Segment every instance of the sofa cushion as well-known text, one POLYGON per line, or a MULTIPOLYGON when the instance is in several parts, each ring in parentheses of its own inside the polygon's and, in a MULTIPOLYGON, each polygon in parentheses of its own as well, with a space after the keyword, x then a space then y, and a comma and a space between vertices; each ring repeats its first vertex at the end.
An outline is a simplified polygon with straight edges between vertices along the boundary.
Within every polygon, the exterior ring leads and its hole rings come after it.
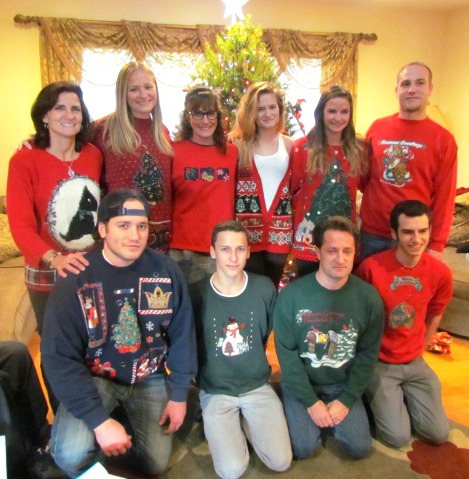
POLYGON ((0 214, 0 263, 2 263, 21 254, 14 241, 11 235, 7 215, 5 214, 0 214))
POLYGON ((454 288, 453 297, 457 297, 466 300, 469 308, 469 264, 466 259, 466 255, 462 253, 457 253, 455 247, 446 247, 443 253, 443 261, 451 268, 453 275, 453 284, 454 288))
POLYGON ((0 303, 2 306, 2 313, 0 316, 0 340, 18 341, 28 344, 37 326, 35 317, 24 282, 24 257, 17 257, 0 264, 0 303))
POLYGON ((455 206, 452 224, 447 245, 457 247, 469 241, 469 191, 456 196, 455 202, 455 206))

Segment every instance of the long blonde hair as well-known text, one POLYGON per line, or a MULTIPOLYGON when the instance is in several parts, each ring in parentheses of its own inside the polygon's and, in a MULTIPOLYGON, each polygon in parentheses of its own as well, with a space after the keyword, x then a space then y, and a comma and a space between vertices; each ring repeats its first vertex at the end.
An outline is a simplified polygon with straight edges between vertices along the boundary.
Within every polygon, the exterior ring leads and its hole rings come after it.
POLYGON ((341 136, 343 152, 351 166, 350 172, 352 176, 358 176, 366 173, 369 165, 369 151, 365 140, 361 139, 356 136, 353 120, 353 101, 350 92, 338 86, 334 86, 329 90, 323 92, 314 111, 315 125, 307 135, 308 141, 308 153, 306 167, 307 173, 312 176, 318 171, 324 174, 328 171, 331 165, 327 153, 328 146, 324 120, 324 113, 325 107, 328 101, 334 98, 345 98, 348 102, 350 106, 350 119, 348 124, 342 132, 341 136))
POLYGON ((172 156, 173 152, 170 142, 165 133, 162 118, 158 89, 156 79, 150 68, 145 64, 141 62, 132 62, 125 65, 119 72, 116 84, 116 110, 108 118, 105 125, 103 133, 104 138, 108 135, 106 142, 116 154, 134 153, 137 148, 141 145, 141 139, 134 127, 134 119, 127 101, 127 92, 130 75, 137 70, 142 70, 149 74, 155 85, 157 97, 155 105, 151 113, 152 117, 152 135, 158 149, 163 153, 172 156))
POLYGON ((235 124, 228 136, 231 141, 238 147, 239 155, 239 165, 242 167, 250 167, 252 164, 252 160, 254 153, 254 145, 257 135, 257 127, 256 122, 258 111, 259 97, 263 94, 270 93, 275 95, 279 109, 279 121, 276 127, 278 133, 283 132, 285 123, 285 104, 283 95, 279 88, 272 83, 266 82, 258 82, 251 85, 241 99, 237 112, 235 124))

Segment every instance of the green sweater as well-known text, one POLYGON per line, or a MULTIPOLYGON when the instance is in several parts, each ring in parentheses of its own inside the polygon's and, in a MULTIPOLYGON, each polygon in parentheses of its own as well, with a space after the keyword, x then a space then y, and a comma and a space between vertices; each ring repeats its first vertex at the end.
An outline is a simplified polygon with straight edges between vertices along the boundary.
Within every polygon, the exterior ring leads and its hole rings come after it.
POLYGON ((200 388, 210 394, 221 394, 237 396, 260 387, 266 383, 270 376, 270 368, 265 353, 265 346, 272 327, 272 322, 276 293, 273 283, 266 277, 248 273, 246 288, 237 296, 223 296, 214 290, 209 280, 198 281, 191 288, 191 292, 196 328, 199 364, 198 383, 200 388))
POLYGON ((319 400, 313 386, 343 383, 344 387, 342 394, 337 399, 349 408, 359 399, 366 387, 377 361, 384 321, 384 314, 382 302, 375 288, 354 276, 350 276, 346 284, 338 290, 330 290, 323 287, 316 281, 316 273, 312 273, 289 284, 279 295, 274 314, 274 328, 276 348, 282 372, 282 378, 307 409, 319 400))

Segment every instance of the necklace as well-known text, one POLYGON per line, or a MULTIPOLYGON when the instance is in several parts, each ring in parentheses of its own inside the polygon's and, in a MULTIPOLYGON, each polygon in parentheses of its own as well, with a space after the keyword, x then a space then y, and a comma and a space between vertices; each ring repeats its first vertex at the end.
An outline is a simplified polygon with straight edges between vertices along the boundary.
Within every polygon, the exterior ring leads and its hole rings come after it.
POLYGON ((67 168, 68 170, 68 174, 70 178, 73 178, 76 174, 76 172, 72 169, 71 165, 73 164, 75 160, 71 161, 70 164, 68 164, 63 160, 61 160, 67 168))
POLYGON ((76 176, 76 172, 73 170, 72 166, 74 162, 78 159, 79 155, 75 151, 76 158, 69 160, 68 161, 61 158, 56 154, 53 152, 51 148, 46 149, 46 152, 47 151, 58 160, 63 163, 66 168, 67 168, 69 178, 73 178, 76 176))
POLYGON ((68 171, 68 175, 71 179, 72 178, 76 176, 76 172, 73 170, 72 166, 74 162, 75 162, 77 158, 74 159, 70 161, 66 161, 60 158, 56 157, 58 159, 62 162, 67 169, 68 171))

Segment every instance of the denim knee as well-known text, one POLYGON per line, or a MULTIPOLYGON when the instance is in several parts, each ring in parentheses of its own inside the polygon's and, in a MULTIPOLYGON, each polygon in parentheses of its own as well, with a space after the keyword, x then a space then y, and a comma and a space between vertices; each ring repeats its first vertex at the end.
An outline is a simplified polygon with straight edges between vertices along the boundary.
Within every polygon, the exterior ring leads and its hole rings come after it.
POLYGON ((169 462, 169 457, 167 458, 163 458, 162 457, 160 461, 159 458, 147 458, 143 461, 139 461, 139 463, 134 466, 141 474, 150 476, 163 474, 166 470, 169 462))
POLYGON ((296 442, 292 439, 292 444, 293 454, 295 458, 300 460, 305 459, 313 455, 321 446, 321 439, 319 436, 315 442, 307 442, 309 441, 301 442, 296 442))
POLYGON ((348 443, 338 440, 337 441, 350 456, 351 457, 356 460, 362 459, 368 455, 371 449, 372 445, 371 440, 371 436, 369 439, 360 443, 355 441, 353 444, 348 443))
POLYGON ((97 461, 84 450, 80 451, 68 451, 62 448, 58 451, 53 449, 52 454, 57 465, 67 473, 71 478, 78 476, 90 467, 97 461))

